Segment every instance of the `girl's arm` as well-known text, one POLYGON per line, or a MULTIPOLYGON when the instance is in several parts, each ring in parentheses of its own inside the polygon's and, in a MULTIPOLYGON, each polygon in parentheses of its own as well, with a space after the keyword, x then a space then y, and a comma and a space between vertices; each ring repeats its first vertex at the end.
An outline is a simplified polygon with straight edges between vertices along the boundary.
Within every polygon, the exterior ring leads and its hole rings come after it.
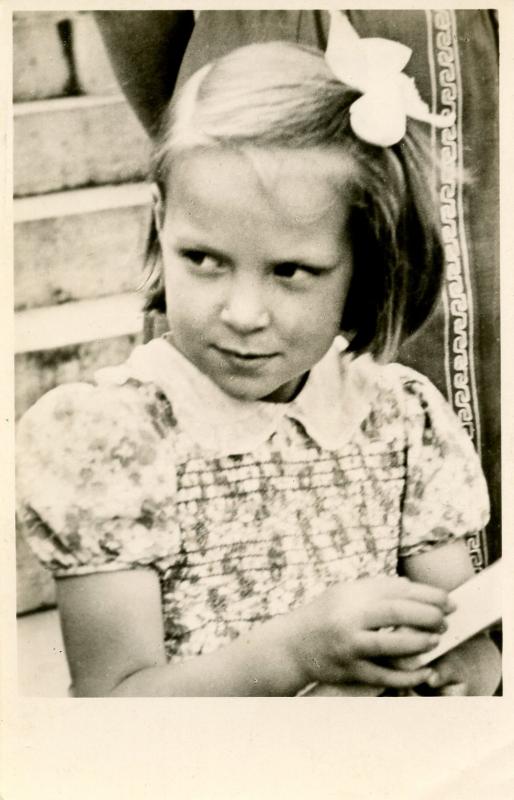
POLYGON ((120 86, 146 130, 152 136, 157 133, 161 116, 171 97, 184 53, 194 26, 193 11, 155 11, 96 11, 95 16, 120 86))
POLYGON ((166 662, 159 582, 156 574, 150 570, 133 570, 61 579, 57 581, 57 597, 67 655, 75 696, 210 696, 285 694, 301 688, 301 679, 295 673, 286 652, 280 652, 279 640, 287 638, 273 629, 281 626, 267 626, 259 644, 255 636, 247 643, 242 640, 220 650, 213 656, 200 656, 170 667, 166 662))
MULTIPOLYGON (((482 696, 493 695, 501 679, 501 659, 498 649, 485 632, 465 642, 441 658, 433 664, 435 673, 428 681, 430 687, 443 695, 456 695, 461 694, 482 696)), ((411 580, 430 584, 450 591, 463 583, 473 576, 474 572, 466 543, 462 539, 403 560, 403 571, 411 580)))
POLYGON ((427 680, 432 672, 426 668, 412 672, 388 669, 373 662, 376 656, 408 655, 426 650, 438 642, 433 632, 440 627, 447 605, 447 592, 398 578, 377 578, 334 586, 304 607, 261 624, 213 653, 170 663, 166 663, 159 580, 152 570, 141 569, 58 579, 57 594, 67 655, 76 696, 292 696, 312 682, 336 683, 341 682, 408 688, 427 680), (379 630, 391 625, 407 626, 396 632, 379 630))

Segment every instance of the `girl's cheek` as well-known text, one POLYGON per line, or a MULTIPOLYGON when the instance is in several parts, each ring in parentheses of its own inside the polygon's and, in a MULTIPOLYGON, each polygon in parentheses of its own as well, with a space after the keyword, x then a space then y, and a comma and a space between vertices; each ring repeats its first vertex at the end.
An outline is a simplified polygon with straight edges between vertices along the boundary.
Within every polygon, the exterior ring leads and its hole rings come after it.
POLYGON ((170 259, 166 264, 164 272, 164 277, 166 294, 172 304, 178 302, 178 298, 184 298, 193 297, 196 293, 192 284, 180 259, 170 259))
POLYGON ((176 319, 187 321, 194 325, 195 320, 199 323, 215 315, 217 307, 221 302, 218 297, 219 292, 207 282, 191 279, 188 276, 175 272, 165 281, 168 315, 172 315, 176 319))

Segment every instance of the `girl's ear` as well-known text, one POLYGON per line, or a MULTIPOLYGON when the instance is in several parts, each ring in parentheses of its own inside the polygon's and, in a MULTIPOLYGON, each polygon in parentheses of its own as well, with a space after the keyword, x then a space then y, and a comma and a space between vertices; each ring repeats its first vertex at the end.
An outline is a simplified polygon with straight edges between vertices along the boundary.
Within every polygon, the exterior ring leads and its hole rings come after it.
POLYGON ((152 183, 151 188, 153 211, 154 218, 157 231, 159 233, 161 232, 164 220, 164 203, 161 191, 157 183, 152 183))

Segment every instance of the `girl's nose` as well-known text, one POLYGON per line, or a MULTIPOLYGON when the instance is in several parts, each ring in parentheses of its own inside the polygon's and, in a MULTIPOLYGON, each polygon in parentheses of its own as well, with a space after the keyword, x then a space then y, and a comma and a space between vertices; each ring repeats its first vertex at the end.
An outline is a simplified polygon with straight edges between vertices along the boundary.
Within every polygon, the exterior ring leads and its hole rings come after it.
POLYGON ((229 327, 241 334, 246 334, 266 328, 270 322, 270 315, 263 300, 262 288, 252 282, 238 281, 232 286, 221 312, 221 320, 229 327))

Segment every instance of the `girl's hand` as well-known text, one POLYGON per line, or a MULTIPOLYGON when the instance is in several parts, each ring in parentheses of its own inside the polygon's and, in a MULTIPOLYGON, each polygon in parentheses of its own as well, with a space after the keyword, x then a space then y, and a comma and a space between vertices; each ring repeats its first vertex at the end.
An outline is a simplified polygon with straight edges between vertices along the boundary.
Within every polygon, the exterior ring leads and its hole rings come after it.
POLYGON ((416 693, 425 695, 438 696, 464 696, 468 695, 483 696, 489 696, 493 695, 499 683, 501 675, 501 659, 497 648, 487 635, 483 634, 469 640, 440 658, 432 664, 433 673, 424 686, 417 687, 416 693))
MULTIPOLYGON (((434 673, 425 686, 416 687, 416 693, 425 695, 456 696, 464 694, 478 696, 490 696, 494 694, 501 679, 501 656, 496 646, 487 634, 483 633, 466 641, 431 664, 434 673)), ((434 582, 450 591, 474 576, 474 570, 466 543, 462 538, 437 547, 403 560, 402 569, 412 580, 423 582, 427 581, 434 582)))
POLYGON ((469 694, 468 673, 468 669, 456 650, 446 654, 432 664, 433 674, 426 682, 426 687, 419 687, 419 694, 434 696, 465 696, 469 694))
POLYGON ((412 671, 404 671, 380 665, 376 660, 415 654, 426 651, 437 645, 445 614, 451 611, 447 591, 396 577, 380 577, 360 580, 331 587, 312 602, 290 615, 290 620, 293 625, 290 643, 292 655, 307 684, 313 682, 334 684, 345 683, 359 683, 383 687, 410 688, 427 681, 432 675, 431 667, 412 671))

